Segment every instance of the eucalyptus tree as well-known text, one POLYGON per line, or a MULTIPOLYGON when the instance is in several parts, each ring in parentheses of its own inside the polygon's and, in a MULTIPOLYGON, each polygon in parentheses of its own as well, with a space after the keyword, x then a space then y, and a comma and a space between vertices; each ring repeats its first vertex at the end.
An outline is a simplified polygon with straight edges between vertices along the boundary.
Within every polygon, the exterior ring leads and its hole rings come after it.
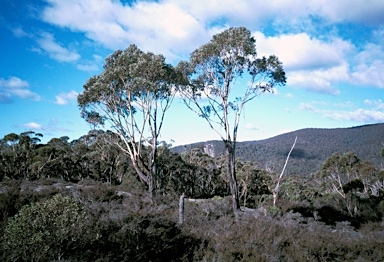
POLYGON ((313 180, 321 194, 327 195, 329 199, 335 206, 340 205, 345 208, 348 213, 352 216, 360 216, 360 198, 368 199, 371 195, 375 198, 379 197, 383 189, 383 176, 373 165, 367 161, 363 161, 353 152, 348 152, 343 154, 335 153, 326 160, 323 165, 321 170, 313 175, 313 180))
POLYGON ((155 189, 156 181, 156 153, 159 135, 164 122, 165 115, 173 100, 179 77, 176 69, 165 62, 164 56, 142 51, 135 45, 131 45, 123 51, 117 50, 105 60, 104 69, 100 75, 91 77, 85 84, 83 92, 78 97, 78 104, 81 110, 82 117, 91 124, 104 126, 108 124, 111 131, 118 135, 121 141, 115 141, 116 145, 129 156, 133 166, 139 176, 146 184, 150 193, 155 189), (149 153, 144 152, 149 149, 149 153))
POLYGON ((264 92, 272 92, 275 85, 283 85, 287 82, 282 64, 276 56, 257 58, 255 40, 252 36, 250 31, 243 27, 238 28, 230 28, 218 34, 214 35, 211 41, 195 50, 191 55, 189 62, 182 62, 177 66, 186 73, 190 84, 180 91, 188 108, 204 119, 208 124, 221 138, 225 144, 227 164, 227 173, 233 201, 233 208, 235 215, 240 207, 236 182, 235 159, 236 143, 240 118, 245 105, 264 92), (238 85, 238 80, 242 77, 249 83, 238 85))
POLYGON ((38 144, 41 140, 40 139, 43 135, 32 131, 28 131, 20 134, 11 133, 6 135, 2 140, 3 146, 0 153, 0 166, 4 169, 0 171, 6 174, 9 178, 16 179, 25 179, 29 178, 30 171, 30 166, 32 162, 34 151, 38 146, 38 144))

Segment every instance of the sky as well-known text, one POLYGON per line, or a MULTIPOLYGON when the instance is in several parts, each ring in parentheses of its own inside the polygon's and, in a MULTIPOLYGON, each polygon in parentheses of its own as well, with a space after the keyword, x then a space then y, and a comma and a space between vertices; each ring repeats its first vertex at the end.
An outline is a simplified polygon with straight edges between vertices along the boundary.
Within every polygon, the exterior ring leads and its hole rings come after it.
MULTIPOLYGON (((118 49, 122 50, 135 43, 142 50, 164 55, 168 63, 176 65, 183 60, 188 60, 190 53, 210 40, 212 36, 230 27, 243 26, 250 30, 255 38, 258 56, 277 55, 283 64, 287 77, 287 85, 276 88, 274 94, 262 94, 247 105, 240 121, 238 141, 260 140, 303 128, 332 128, 347 127, 384 122, 384 1, 380 0, 273 0, 267 1, 251 0, 168 0, 146 1, 92 0, 0 0, 0 140, 7 134, 33 131, 44 135, 42 142, 47 142, 51 139, 66 136, 73 140, 87 134, 92 127, 81 118, 76 98, 89 78, 102 72, 104 59, 118 49)), ((166 116, 160 139, 176 146, 200 141, 221 139, 203 120, 192 113, 176 98, 166 116)))

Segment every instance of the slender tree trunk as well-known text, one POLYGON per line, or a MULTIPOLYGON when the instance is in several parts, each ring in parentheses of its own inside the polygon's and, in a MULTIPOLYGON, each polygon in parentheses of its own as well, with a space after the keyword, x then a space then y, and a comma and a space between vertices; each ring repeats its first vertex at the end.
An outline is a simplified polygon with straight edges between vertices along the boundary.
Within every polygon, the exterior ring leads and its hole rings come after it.
MULTIPOLYGON (((150 162, 151 162, 151 177, 152 189, 157 195, 157 145, 157 141, 158 140, 154 139, 153 144, 152 154, 150 162)), ((152 196, 152 193, 151 194, 152 196)))
POLYGON ((238 193, 236 177, 235 162, 235 146, 234 142, 230 141, 226 141, 226 148, 227 168, 227 172, 230 189, 231 194, 232 198, 232 207, 234 214, 236 218, 237 219, 240 208, 238 193))
POLYGON ((180 196, 179 205, 179 223, 180 225, 184 223, 184 201, 185 195, 184 193, 180 196))
POLYGON ((276 202, 278 197, 280 187, 280 183, 283 177, 288 161, 291 154, 295 146, 297 139, 297 137, 296 137, 292 146, 287 156, 284 166, 280 175, 277 180, 277 183, 274 190, 273 191, 273 204, 274 208, 276 206, 276 202))
POLYGON ((152 170, 147 168, 142 168, 146 170, 142 170, 139 166, 138 161, 140 160, 132 158, 131 157, 131 161, 135 170, 141 179, 146 183, 148 187, 148 191, 152 200, 153 196, 153 192, 154 190, 153 181, 152 170))
MULTIPOLYGON (((154 190, 157 195, 157 135, 158 137, 157 128, 157 109, 156 109, 153 114, 153 119, 154 119, 153 123, 152 140, 152 150, 150 155, 151 159, 149 159, 149 161, 151 169, 151 178, 152 188, 151 197, 153 196, 153 192, 154 190)), ((150 119, 148 123, 151 123, 150 119)))

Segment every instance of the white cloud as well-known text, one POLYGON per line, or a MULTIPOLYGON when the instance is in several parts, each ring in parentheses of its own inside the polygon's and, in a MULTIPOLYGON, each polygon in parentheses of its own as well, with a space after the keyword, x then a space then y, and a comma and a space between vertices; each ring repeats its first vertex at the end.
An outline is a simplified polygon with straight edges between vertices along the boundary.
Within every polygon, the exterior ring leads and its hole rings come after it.
POLYGON ((69 103, 69 100, 75 100, 77 98, 78 94, 76 91, 73 90, 68 93, 60 93, 59 95, 55 96, 56 99, 55 104, 61 105, 65 105, 69 103))
POLYGON ((38 94, 33 92, 28 89, 29 88, 29 84, 28 82, 17 77, 12 76, 8 79, 0 78, 0 103, 8 103, 12 102, 12 97, 16 96, 17 97, 25 99, 29 99, 37 101, 41 98, 38 94))
POLYGON ((101 56, 97 55, 93 55, 93 61, 86 61, 83 63, 78 64, 77 67, 79 70, 88 72, 97 71, 100 69, 99 66, 101 63, 103 59, 101 56))
POLYGON ((178 51, 190 51, 197 46, 207 41, 218 25, 225 21, 233 26, 248 25, 254 27, 261 26, 263 22, 270 22, 291 27, 297 25, 307 25, 311 17, 319 17, 334 22, 350 21, 363 22, 370 24, 384 23, 382 12, 384 5, 382 0, 357 0, 352 3, 347 0, 333 1, 329 0, 323 1, 314 1, 298 0, 293 3, 289 0, 273 0, 269 1, 247 0, 212 0, 208 1, 202 0, 186 0, 134 1, 128 4, 110 0, 46 0, 49 4, 44 8, 41 16, 44 21, 61 27, 65 27, 77 32, 84 32, 87 37, 112 49, 125 48, 129 43, 133 42, 143 49, 150 50, 167 55, 171 55, 178 51))
POLYGON ((345 55, 355 49, 353 45, 339 38, 333 38, 328 41, 323 41, 316 38, 312 37, 305 33, 295 34, 289 34, 271 37, 266 37, 262 32, 255 32, 254 35, 259 56, 268 56, 272 54, 277 55, 282 62, 287 74, 287 82, 289 86, 303 88, 318 93, 337 95, 339 92, 332 84, 339 81, 349 81, 349 65, 346 60, 345 55))
MULTIPOLYGON (((271 22, 277 33, 282 29, 283 34, 268 37, 259 31, 254 33, 257 40, 257 50, 260 55, 276 54, 283 63, 288 75, 288 85, 306 89, 315 92, 335 95, 340 94, 334 84, 340 82, 379 87, 384 87, 384 75, 379 73, 384 70, 382 45, 368 46, 359 53, 352 43, 337 36, 337 32, 318 32, 314 18, 331 22, 359 22, 378 25, 383 24, 374 34, 380 36, 384 31, 384 17, 382 13, 384 2, 380 0, 357 0, 352 3, 346 0, 332 1, 299 0, 294 2, 287 0, 260 1, 256 0, 210 0, 184 0, 134 1, 129 4, 110 0, 46 0, 48 4, 42 11, 41 16, 44 21, 57 26, 84 33, 86 37, 112 50, 126 48, 129 44, 134 43, 144 50, 164 54, 168 60, 175 61, 187 58, 190 52, 209 40, 211 36, 224 28, 226 23, 231 26, 245 26, 253 28, 259 28, 271 22), (351 57, 359 62, 355 67, 351 57), (303 33, 304 30, 313 33, 303 33), (380 57, 376 56, 379 51, 380 57)), ((80 58, 78 54, 63 47, 55 42, 51 34, 42 38, 46 44, 40 47, 60 61, 74 61, 80 58)), ((87 61, 77 65, 78 70, 89 71, 97 71, 96 63, 87 61)))
POLYGON ((384 22, 383 9, 384 11, 384 2, 381 0, 356 0, 352 1, 348 0, 340 0, 336 1, 330 0, 323 1, 311 1, 314 7, 317 7, 317 14, 324 17, 333 22, 341 22, 345 21, 352 22, 359 22, 371 25, 383 24, 384 22))
POLYGON ((384 112, 373 109, 368 110, 359 108, 353 111, 334 111, 324 112, 324 117, 329 118, 335 120, 347 120, 355 122, 364 123, 371 123, 384 122, 384 112))
POLYGON ((49 33, 42 33, 38 39, 36 40, 39 45, 39 47, 51 57, 51 58, 60 62, 72 62, 77 60, 80 59, 80 55, 76 52, 70 50, 63 47, 58 43, 55 42, 55 39, 53 35, 49 33))
POLYGON ((17 77, 11 77, 7 80, 6 80, 2 78, 0 80, 0 86, 2 87, 18 89, 21 88, 29 87, 29 86, 28 82, 17 77))
POLYGON ((64 127, 59 126, 59 124, 62 124, 56 119, 50 119, 46 126, 35 122, 30 122, 22 124, 17 125, 18 127, 22 127, 28 130, 35 130, 44 131, 45 133, 45 135, 53 136, 53 134, 49 132, 61 131, 62 132, 72 132, 72 130, 70 130, 64 127))
MULTIPOLYGON (((384 88, 384 70, 384 49, 382 44, 367 43, 360 51, 352 44, 339 38, 333 37, 327 41, 312 37, 305 33, 280 35, 279 36, 267 37, 261 32, 255 32, 256 43, 259 56, 267 56, 271 54, 277 55, 282 62, 287 73, 288 85, 295 87, 303 88, 315 92, 335 95, 339 94, 339 90, 335 88, 334 84, 340 82, 349 83, 355 85, 370 86, 384 88)), ((376 34, 380 34, 377 30, 376 34)))
POLYGON ((19 27, 12 28, 11 30, 12 32, 15 36, 20 38, 21 37, 30 37, 31 35, 24 31, 22 27, 21 29, 20 25, 19 27))
POLYGON ((212 0, 208 1, 204 0, 170 0, 159 2, 172 3, 179 6, 191 14, 203 23, 208 24, 224 18, 231 24, 248 26, 249 25, 259 27, 264 22, 270 21, 274 23, 275 27, 283 25, 285 27, 306 26, 306 30, 311 17, 321 18, 331 22, 359 22, 371 25, 384 24, 384 17, 381 12, 384 8, 384 2, 381 0, 355 0, 352 2, 349 0, 341 0, 337 1, 329 0, 322 1, 310 0, 298 0, 294 1, 288 0, 272 0, 268 1, 250 0, 212 0))
POLYGON ((334 106, 342 108, 352 108, 354 107, 354 103, 351 101, 346 101, 348 102, 343 102, 335 103, 334 106))
POLYGON ((292 93, 288 93, 284 96, 290 99, 294 98, 295 97, 292 93))
POLYGON ((352 69, 350 81, 352 84, 359 85, 372 86, 377 87, 384 88, 384 74, 381 73, 384 72, 384 48, 382 44, 378 44, 368 43, 362 51, 356 54, 353 60, 354 64, 356 64, 352 69))
POLYGON ((384 103, 381 99, 375 100, 370 100, 366 99, 365 101, 364 99, 364 104, 366 104, 381 110, 384 110, 384 103))
POLYGON ((112 49, 122 49, 127 47, 131 43, 135 43, 141 48, 147 51, 153 51, 157 53, 162 53, 167 56, 175 57, 175 53, 192 51, 201 41, 206 41, 209 37, 204 28, 196 19, 174 4, 161 2, 136 2, 131 5, 124 5, 119 2, 114 2, 106 0, 94 1, 89 0, 81 1, 71 0, 65 1, 49 0, 49 6, 44 9, 42 17, 44 21, 63 27, 67 27, 74 31, 84 32, 88 38, 100 43, 106 47, 112 49))
POLYGON ((369 65, 365 64, 361 64, 354 68, 354 72, 351 73, 351 83, 356 85, 360 85, 377 87, 384 88, 384 74, 381 72, 384 72, 384 63, 381 61, 376 60, 375 62, 369 65))
POLYGON ((329 104, 328 102, 322 101, 312 101, 310 102, 304 103, 300 103, 300 109, 308 111, 318 112, 320 111, 316 109, 315 106, 328 106, 329 104))
POLYGON ((96 64, 90 63, 88 63, 83 64, 78 64, 77 67, 79 70, 87 72, 90 72, 99 70, 99 66, 96 64))
POLYGON ((331 105, 326 102, 317 102, 315 101, 307 103, 300 103, 300 109, 322 115, 325 118, 336 120, 345 120, 363 124, 371 123, 384 122, 384 104, 381 99, 377 100, 368 100, 368 99, 363 102, 370 108, 354 108, 353 103, 349 101, 344 103, 338 103, 331 105), (344 111, 339 109, 344 108, 344 111))
POLYGON ((284 65, 285 69, 293 71, 298 70, 308 70, 325 69, 340 66, 343 62, 345 53, 352 49, 352 45, 349 43, 339 38, 335 38, 328 42, 322 41, 316 38, 312 37, 305 33, 295 34, 286 34, 273 37, 266 37, 262 32, 255 32, 256 44, 259 56, 268 56, 272 54, 277 55, 284 65))
POLYGON ((40 130, 44 129, 41 127, 43 126, 39 124, 34 122, 30 122, 28 123, 19 125, 19 126, 29 128, 27 129, 36 130, 40 130))
POLYGON ((246 129, 254 130, 258 130, 258 128, 254 126, 255 125, 251 123, 247 123, 245 126, 246 129))
POLYGON ((333 95, 337 95, 341 92, 333 86, 333 82, 334 83, 343 79, 347 79, 348 73, 347 67, 343 65, 341 66, 323 70, 305 71, 307 70, 289 72, 287 73, 288 77, 287 81, 290 86, 302 88, 316 93, 329 94, 333 95))

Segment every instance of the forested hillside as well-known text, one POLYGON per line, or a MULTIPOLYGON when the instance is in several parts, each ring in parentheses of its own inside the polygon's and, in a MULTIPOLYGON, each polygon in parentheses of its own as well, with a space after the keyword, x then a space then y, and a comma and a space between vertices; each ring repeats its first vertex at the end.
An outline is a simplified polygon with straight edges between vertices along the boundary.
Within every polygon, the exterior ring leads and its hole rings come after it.
MULTIPOLYGON (((369 161, 378 166, 382 163, 383 159, 381 152, 384 142, 384 124, 374 124, 347 128, 325 129, 311 128, 298 130, 267 139, 258 141, 253 141, 239 142, 237 146, 237 156, 245 161, 250 161, 259 163, 264 168, 271 168, 277 171, 281 170, 287 155, 293 143, 297 135, 297 143, 292 153, 286 172, 292 174, 308 175, 319 170, 326 159, 334 153, 337 152, 341 154, 351 151, 355 152, 360 159, 369 161)), ((224 146, 222 141, 208 141, 171 148, 173 151, 180 153, 200 146, 207 153, 212 156, 216 156, 224 153, 224 146)))

